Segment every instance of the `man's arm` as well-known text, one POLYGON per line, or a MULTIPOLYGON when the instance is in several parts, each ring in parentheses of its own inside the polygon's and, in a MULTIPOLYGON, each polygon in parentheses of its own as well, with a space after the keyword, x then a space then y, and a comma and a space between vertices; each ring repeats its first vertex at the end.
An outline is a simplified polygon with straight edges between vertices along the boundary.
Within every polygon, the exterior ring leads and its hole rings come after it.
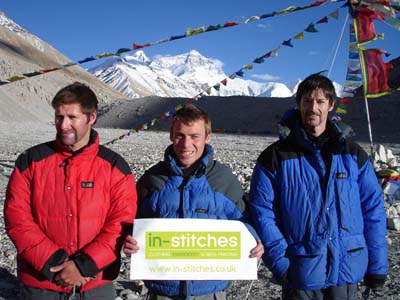
POLYGON ((382 190, 378 182, 372 166, 367 156, 367 154, 362 152, 363 155, 359 155, 359 167, 360 165, 358 181, 361 205, 364 224, 364 234, 368 250, 368 266, 364 281, 367 286, 373 289, 383 287, 388 270, 388 260, 386 234, 386 215, 384 207, 384 200, 382 190))
POLYGON ((225 206, 225 213, 228 220, 238 220, 244 223, 246 227, 256 240, 257 242, 256 246, 250 251, 250 257, 255 257, 258 261, 264 252, 264 249, 260 239, 256 231, 250 223, 250 219, 246 210, 245 211, 246 205, 244 198, 244 192, 242 187, 236 176, 232 172, 230 168, 215 161, 213 171, 206 176, 210 184, 216 191, 221 193, 231 201, 225 206))
POLYGON ((32 214, 31 201, 31 182, 33 179, 30 173, 32 171, 28 168, 20 168, 21 165, 27 165, 27 154, 25 153, 17 159, 15 168, 9 182, 6 193, 6 198, 4 210, 4 214, 6 230, 17 250, 19 256, 36 270, 42 274, 44 278, 51 280, 54 274, 50 271, 50 267, 62 263, 68 256, 66 251, 60 248, 49 239, 36 223, 32 214))
POLYGON ((285 255, 287 247, 287 243, 278 226, 277 217, 275 213, 274 204, 276 195, 275 194, 273 184, 273 175, 258 162, 257 163, 253 172, 250 190, 250 196, 249 211, 256 230, 259 235, 264 246, 265 252, 263 256, 264 261, 269 269, 277 276, 283 279, 289 267, 289 259, 285 255))
MULTIPOLYGON (((113 168, 111 176, 111 183, 110 197, 111 199, 110 208, 103 226, 95 239, 82 249, 82 251, 72 259, 79 270, 82 276, 87 277, 95 276, 99 272, 111 264, 119 257, 123 241, 127 233, 126 230, 132 223, 136 214, 136 207, 137 195, 133 176, 127 168, 123 174, 119 168, 113 168)), ((125 163, 128 169, 130 167, 125 163)))

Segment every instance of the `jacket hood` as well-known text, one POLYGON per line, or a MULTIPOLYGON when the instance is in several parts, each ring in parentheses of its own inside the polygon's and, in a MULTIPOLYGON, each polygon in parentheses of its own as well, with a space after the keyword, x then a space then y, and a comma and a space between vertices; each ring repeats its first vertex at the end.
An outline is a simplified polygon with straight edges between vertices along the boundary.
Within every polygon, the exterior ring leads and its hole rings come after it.
MULTIPOLYGON (((290 133, 292 131, 297 127, 302 127, 301 122, 301 117, 299 109, 297 107, 288 110, 285 112, 281 119, 278 123, 279 131, 279 138, 282 139, 286 138, 290 133)), ((355 133, 352 127, 344 122, 342 120, 339 114, 335 112, 329 117, 328 122, 328 127, 333 127, 335 131, 339 134, 344 138, 354 137, 355 133)))
MULTIPOLYGON (((285 112, 278 124, 279 130, 279 139, 293 138, 302 146, 308 149, 312 150, 316 148, 314 141, 311 140, 302 125, 301 120, 300 110, 297 108, 293 108, 285 112)), ((338 141, 342 141, 344 139, 349 137, 354 136, 354 132, 352 128, 348 125, 342 122, 340 118, 337 114, 333 114, 327 121, 326 131, 322 135, 330 139, 332 138, 338 141)))

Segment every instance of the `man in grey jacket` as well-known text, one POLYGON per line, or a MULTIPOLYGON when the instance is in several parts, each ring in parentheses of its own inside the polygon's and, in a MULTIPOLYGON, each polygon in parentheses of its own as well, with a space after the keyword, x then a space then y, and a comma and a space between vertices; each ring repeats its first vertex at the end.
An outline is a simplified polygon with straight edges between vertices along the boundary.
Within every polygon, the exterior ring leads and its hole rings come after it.
MULTIPOLYGON (((237 179, 229 168, 213 159, 213 147, 209 144, 211 135, 211 121, 203 110, 193 105, 187 105, 175 113, 171 122, 170 137, 172 144, 166 149, 164 159, 145 172, 138 182, 138 213, 137 218, 182 218, 205 219, 245 220, 243 213, 245 206, 242 187, 237 179)), ((212 299, 225 300, 229 281, 225 280, 189 280, 185 281, 171 280, 149 280, 144 283, 149 290, 148 299, 155 300, 184 299, 212 299)), ((129 255, 138 251, 137 242, 130 236, 125 240, 125 253, 129 255)), ((251 252, 250 256, 260 258, 263 252, 263 245, 258 241, 257 245, 251 252)), ((258 237, 254 230, 248 226, 253 235, 258 237)))

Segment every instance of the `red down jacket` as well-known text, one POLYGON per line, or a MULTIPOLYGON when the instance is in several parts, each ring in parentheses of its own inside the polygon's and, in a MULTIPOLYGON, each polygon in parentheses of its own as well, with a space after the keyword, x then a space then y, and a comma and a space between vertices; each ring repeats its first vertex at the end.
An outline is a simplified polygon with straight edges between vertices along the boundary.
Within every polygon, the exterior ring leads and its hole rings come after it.
POLYGON ((92 130, 89 144, 75 153, 71 152, 57 140, 35 146, 21 154, 17 160, 6 192, 5 215, 6 230, 17 249, 18 276, 20 281, 27 286, 48 290, 65 291, 51 282, 53 275, 48 268, 62 263, 66 258, 73 259, 82 275, 95 278, 83 286, 83 291, 98 287, 118 277, 120 264, 120 252, 123 239, 125 226, 132 223, 136 213, 136 205, 137 197, 134 180, 129 166, 121 156, 105 147, 99 145, 98 133, 92 130))

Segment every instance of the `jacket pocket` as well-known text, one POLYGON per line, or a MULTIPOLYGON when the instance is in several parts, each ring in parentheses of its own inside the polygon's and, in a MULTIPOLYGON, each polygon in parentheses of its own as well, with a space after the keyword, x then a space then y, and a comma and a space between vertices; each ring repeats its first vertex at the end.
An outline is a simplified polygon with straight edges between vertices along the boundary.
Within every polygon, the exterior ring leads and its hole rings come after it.
MULTIPOLYGON (((348 232, 362 232, 362 216, 360 201, 360 197, 358 189, 358 185, 356 181, 349 178, 347 179, 336 179, 336 197, 338 197, 339 211, 340 221, 340 227, 344 230, 348 232)), ((348 173, 347 176, 351 176, 348 173)))
POLYGON ((368 253, 365 240, 362 235, 355 235, 342 238, 342 264, 340 267, 340 281, 344 283, 356 283, 362 279, 366 271, 368 263, 368 253))
POLYGON ((289 281, 291 286, 297 289, 318 289, 324 286, 326 279, 327 246, 325 239, 320 241, 309 241, 306 243, 293 244, 288 247, 288 254, 290 261, 288 276, 289 281))

